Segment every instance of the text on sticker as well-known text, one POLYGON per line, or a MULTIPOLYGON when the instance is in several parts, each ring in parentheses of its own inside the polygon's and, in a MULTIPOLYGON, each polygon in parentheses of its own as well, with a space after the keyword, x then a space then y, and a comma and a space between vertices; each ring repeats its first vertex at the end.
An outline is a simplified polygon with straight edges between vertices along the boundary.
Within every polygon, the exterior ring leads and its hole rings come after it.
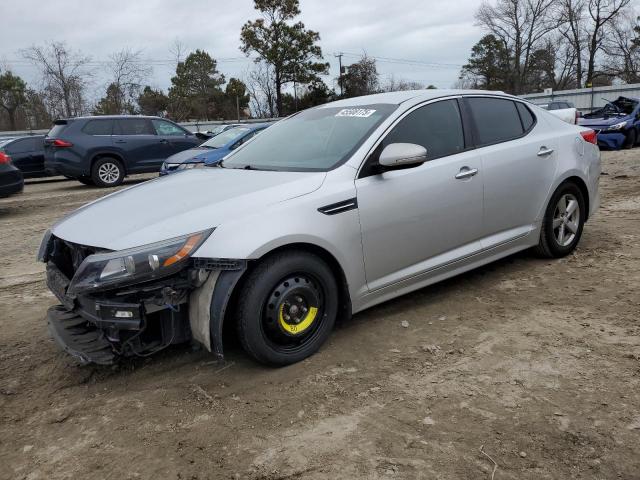
POLYGON ((377 110, 367 109, 343 109, 334 116, 339 117, 350 117, 367 118, 371 116, 377 110))

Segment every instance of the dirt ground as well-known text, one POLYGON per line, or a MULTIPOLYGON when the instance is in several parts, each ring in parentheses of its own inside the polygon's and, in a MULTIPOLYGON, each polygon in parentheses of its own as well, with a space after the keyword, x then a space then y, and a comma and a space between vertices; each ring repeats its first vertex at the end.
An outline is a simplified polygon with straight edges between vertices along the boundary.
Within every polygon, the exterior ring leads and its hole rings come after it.
POLYGON ((43 314, 55 301, 43 282, 43 268, 34 259, 43 231, 64 214, 107 192, 66 181, 29 182, 23 195, 0 200, 0 247, 3 253, 0 271, 0 479, 235 479, 490 479, 495 468, 495 479, 640 479, 640 150, 603 153, 602 207, 587 225, 578 252, 560 261, 539 260, 526 252, 364 312, 339 326, 326 346, 312 358, 291 367, 270 370, 250 362, 236 344, 228 347, 227 365, 220 367, 208 353, 179 347, 149 359, 111 368, 79 367, 57 349, 47 332, 43 314))

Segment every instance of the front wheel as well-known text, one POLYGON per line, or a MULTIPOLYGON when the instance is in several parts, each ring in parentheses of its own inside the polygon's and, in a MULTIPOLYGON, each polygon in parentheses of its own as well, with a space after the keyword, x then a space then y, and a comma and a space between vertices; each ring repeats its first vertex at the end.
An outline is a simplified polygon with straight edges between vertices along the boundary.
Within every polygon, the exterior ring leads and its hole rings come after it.
POLYGON ((119 160, 109 157, 104 157, 99 159, 94 163, 91 174, 91 178, 96 186, 104 188, 109 187, 114 187, 119 185, 123 182, 125 174, 123 166, 119 160))
POLYGON ((536 249, 537 253, 546 258, 558 258, 570 254, 576 247, 581 237, 586 216, 586 204, 581 189, 574 183, 565 183, 558 188, 551 198, 543 220, 539 243, 536 249))
POLYGON ((638 137, 636 130, 632 127, 627 134, 626 139, 624 144, 624 148, 629 149, 633 148, 637 143, 638 137))
POLYGON ((241 287, 236 314, 236 325, 238 336, 246 352, 259 362, 276 366, 283 366, 298 362, 315 353, 326 340, 331 332, 337 316, 339 298, 337 285, 333 273, 326 263, 316 255, 302 251, 289 251, 271 255, 263 260, 251 271, 241 287))

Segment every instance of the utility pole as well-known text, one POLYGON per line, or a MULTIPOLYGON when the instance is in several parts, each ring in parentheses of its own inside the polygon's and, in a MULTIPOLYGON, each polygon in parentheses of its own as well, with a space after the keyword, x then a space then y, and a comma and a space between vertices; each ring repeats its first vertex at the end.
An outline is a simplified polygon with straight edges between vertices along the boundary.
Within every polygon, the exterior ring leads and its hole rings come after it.
POLYGON ((343 95, 343 84, 342 79, 343 73, 342 58, 344 54, 342 52, 338 54, 336 54, 333 56, 339 59, 339 80, 340 92, 341 98, 343 95))

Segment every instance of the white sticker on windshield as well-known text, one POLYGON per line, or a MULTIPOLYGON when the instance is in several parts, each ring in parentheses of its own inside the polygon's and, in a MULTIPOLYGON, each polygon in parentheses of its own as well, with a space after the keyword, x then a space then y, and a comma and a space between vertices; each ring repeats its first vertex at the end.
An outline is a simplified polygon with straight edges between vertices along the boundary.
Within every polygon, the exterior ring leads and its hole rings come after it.
POLYGON ((343 109, 334 116, 339 117, 350 117, 367 118, 377 111, 376 110, 368 109, 343 109))

